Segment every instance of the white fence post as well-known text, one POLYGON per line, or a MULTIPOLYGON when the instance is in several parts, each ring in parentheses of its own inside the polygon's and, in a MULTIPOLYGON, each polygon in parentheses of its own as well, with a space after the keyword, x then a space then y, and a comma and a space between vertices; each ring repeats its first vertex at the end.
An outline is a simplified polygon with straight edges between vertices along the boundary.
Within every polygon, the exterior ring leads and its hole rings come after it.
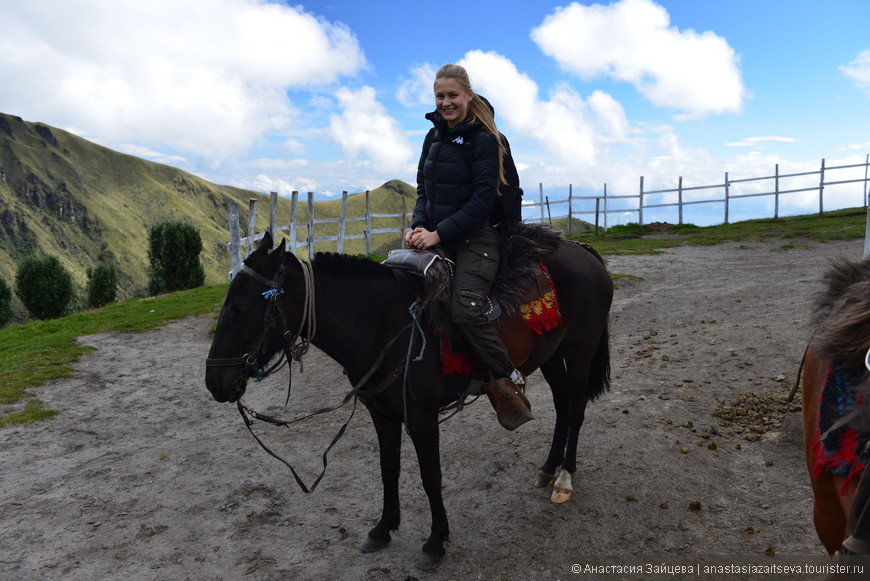
MULTIPOLYGON (((638 224, 642 226, 644 223, 643 211, 644 203, 644 176, 640 176, 639 194, 638 215, 638 224)), ((605 199, 605 229, 606 227, 606 208, 607 210, 606 201, 606 196, 605 199)))
POLYGON ((297 230, 298 204, 298 191, 291 191, 291 207, 290 230, 290 241, 289 250, 295 255, 297 252, 297 239, 298 235, 297 230))
POLYGON ((230 236, 229 249, 231 260, 231 270, 229 274, 229 278, 233 278, 236 273, 240 270, 242 263, 240 253, 240 239, 239 216, 239 207, 237 202, 230 200, 228 205, 230 236))
POLYGON ((774 217, 777 218, 779 217, 779 164, 777 163, 775 167, 775 208, 774 217))
POLYGON ((729 224, 730 198, 730 189, 729 176, 728 172, 725 172, 724 193, 725 197, 724 210, 724 224, 729 224))
POLYGON ((825 159, 822 157, 820 171, 819 194, 819 213, 822 214, 824 207, 823 201, 824 183, 825 163, 825 159))
POLYGON ((314 215, 313 192, 308 192, 308 233, 307 240, 308 256, 309 260, 314 259, 315 247, 314 239, 315 235, 314 230, 314 215))
POLYGON ((253 250, 256 225, 256 214, 257 198, 249 198, 249 206, 248 223, 246 235, 246 250, 245 257, 249 256, 253 250))

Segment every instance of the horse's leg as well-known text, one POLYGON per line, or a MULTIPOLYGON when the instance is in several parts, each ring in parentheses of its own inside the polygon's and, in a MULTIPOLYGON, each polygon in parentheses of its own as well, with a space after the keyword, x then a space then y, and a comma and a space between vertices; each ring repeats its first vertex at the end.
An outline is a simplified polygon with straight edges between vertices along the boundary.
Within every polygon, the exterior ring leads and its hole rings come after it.
POLYGON ((565 357, 562 348, 540 368, 551 387, 557 414, 556 426, 549 456, 540 471, 536 486, 546 485, 545 479, 555 477, 551 501, 555 503, 563 503, 570 499, 573 492, 572 479, 576 469, 577 446, 581 427, 585 419, 585 412, 587 401, 586 393, 589 371, 588 363, 577 357, 565 357), (561 469, 556 475, 556 468, 561 465, 561 469))
POLYGON ((540 469, 534 485, 538 487, 546 487, 552 485, 556 477, 556 472, 564 460, 564 454, 568 436, 568 422, 567 413, 569 398, 569 391, 567 377, 567 373, 561 351, 557 351, 554 355, 541 366, 541 370, 551 389, 556 415, 556 420, 550 449, 547 459, 540 469))
POLYGON ((442 496, 442 476, 440 462, 439 429, 436 413, 409 413, 408 429, 415 448, 420 468, 422 483, 429 501, 432 518, 430 535, 422 548, 423 553, 416 563, 416 567, 421 570, 434 570, 441 562, 446 552, 444 544, 449 538, 449 526, 442 496))
POLYGON ((370 530, 360 549, 364 554, 380 550, 387 546, 391 540, 390 531, 397 530, 400 523, 399 488, 401 436, 401 422, 386 419, 372 412, 372 417, 377 433, 379 445, 381 474, 383 489, 383 504, 382 515, 376 526, 370 530))

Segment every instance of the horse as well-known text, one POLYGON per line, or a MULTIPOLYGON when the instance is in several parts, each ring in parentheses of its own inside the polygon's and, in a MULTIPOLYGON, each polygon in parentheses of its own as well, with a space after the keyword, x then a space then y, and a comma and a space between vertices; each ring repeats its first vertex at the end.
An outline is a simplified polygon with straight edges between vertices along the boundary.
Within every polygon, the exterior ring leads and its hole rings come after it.
MULTIPOLYGON (((359 549, 366 554, 385 548, 400 523, 399 484, 402 425, 410 436, 418 458, 422 483, 430 504, 431 530, 415 566, 422 570, 434 570, 442 561, 450 531, 442 497, 439 440, 439 411, 459 399, 471 382, 465 374, 444 374, 436 331, 413 316, 413 294, 394 269, 368 259, 333 253, 317 253, 312 260, 300 259, 285 249, 285 239, 276 248, 268 231, 230 283, 207 359, 205 383, 216 402, 239 402, 250 377, 260 374, 282 352, 289 358, 313 344, 343 367, 356 395, 371 414, 378 440, 383 497, 382 515, 359 549), (411 362, 412 342, 415 355, 421 343, 429 346, 411 362)), ((521 223, 510 242, 526 240, 525 248, 537 250, 558 296, 561 324, 536 336, 526 359, 518 368, 526 376, 539 368, 550 387, 557 416, 549 452, 534 481, 536 487, 554 486, 551 499, 556 503, 569 500, 577 464, 577 443, 587 404, 609 389, 610 371, 608 321, 614 285, 601 257, 591 247, 566 240, 549 228, 521 223)))
POLYGON ((833 260, 824 277, 825 286, 816 296, 813 315, 814 332, 805 352, 793 394, 802 382, 802 419, 805 455, 814 498, 814 525, 819 538, 829 554, 870 554, 870 537, 870 474, 863 468, 869 458, 862 458, 863 434, 870 434, 870 369, 868 361, 870 346, 870 259, 859 262, 844 259, 833 260))

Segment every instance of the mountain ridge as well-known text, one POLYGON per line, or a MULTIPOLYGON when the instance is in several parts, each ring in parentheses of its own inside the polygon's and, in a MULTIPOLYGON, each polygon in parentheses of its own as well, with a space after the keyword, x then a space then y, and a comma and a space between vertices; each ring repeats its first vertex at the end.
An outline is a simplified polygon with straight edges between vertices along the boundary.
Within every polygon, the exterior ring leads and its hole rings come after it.
MULTIPOLYGON (((0 276, 13 288, 17 263, 28 254, 57 256, 70 272, 80 296, 87 282, 86 271, 100 261, 117 267, 119 297, 141 296, 147 286, 148 228, 164 219, 185 220, 197 228, 203 241, 202 259, 208 285, 225 281, 230 261, 227 245, 229 241, 228 202, 235 201, 241 206, 243 236, 247 221, 246 210, 249 198, 258 199, 257 233, 268 228, 268 194, 213 183, 183 170, 112 150, 57 128, 0 112, 0 276)), ((409 184, 394 179, 371 192, 372 213, 400 213, 415 192, 409 184)), ((315 201, 315 217, 335 214, 341 200, 315 201)), ((290 199, 278 197, 279 225, 289 223, 290 199)), ((348 216, 359 216, 350 209, 361 207, 361 193, 348 196, 348 216)), ((297 215, 300 222, 307 219, 307 205, 300 202, 297 215)), ((329 235, 327 225, 316 235, 329 235)), ((346 251, 360 251, 346 245, 346 251)))

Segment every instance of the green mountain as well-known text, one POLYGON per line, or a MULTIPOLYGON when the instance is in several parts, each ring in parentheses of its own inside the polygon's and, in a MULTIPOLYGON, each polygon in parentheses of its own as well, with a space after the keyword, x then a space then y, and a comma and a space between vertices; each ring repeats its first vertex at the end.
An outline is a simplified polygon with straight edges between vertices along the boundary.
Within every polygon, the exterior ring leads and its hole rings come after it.
MULTIPOLYGON (((87 281, 86 271, 99 262, 116 266, 120 298, 142 295, 147 287, 147 252, 149 227, 165 219, 184 220, 196 227, 203 241, 202 259, 208 285, 225 281, 230 268, 228 202, 235 201, 240 207, 242 236, 246 231, 248 199, 258 198, 256 232, 261 232, 268 227, 269 199, 267 195, 228 186, 217 185, 178 169, 119 153, 56 128, 0 113, 0 276, 13 288, 18 261, 27 254, 56 255, 70 272, 81 295, 87 281)), ((370 193, 371 213, 400 213, 406 203, 409 210, 416 193, 409 184, 393 180, 370 193)), ((315 218, 339 215, 341 200, 314 203, 315 218)), ((383 235, 374 238, 371 251, 378 253, 399 243, 399 234, 383 235)), ((290 199, 278 197, 278 226, 286 226, 290 220, 290 199)), ((348 198, 348 216, 360 216, 364 205, 364 194, 354 194, 348 198)), ((335 235, 337 224, 316 225, 315 236, 335 235)), ((345 243, 345 252, 361 252, 365 245, 361 239, 345 243)), ((308 214, 307 200, 301 196, 297 217, 303 224, 308 214)), ((383 219, 375 228, 397 227, 401 219, 383 219)), ((318 243, 317 250, 335 250, 335 243, 318 243)), ((349 232, 361 231, 362 221, 349 224, 349 232)), ((304 239, 304 229, 298 238, 304 239)))

